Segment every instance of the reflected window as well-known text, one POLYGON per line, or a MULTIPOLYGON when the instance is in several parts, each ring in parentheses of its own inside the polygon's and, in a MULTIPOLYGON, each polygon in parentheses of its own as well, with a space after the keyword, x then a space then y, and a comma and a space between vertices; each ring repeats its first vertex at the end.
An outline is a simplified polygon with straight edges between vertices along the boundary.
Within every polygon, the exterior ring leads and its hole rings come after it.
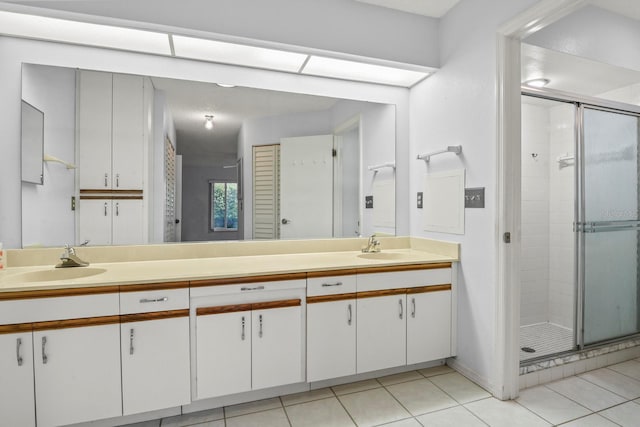
POLYGON ((213 231, 236 231, 238 226, 238 209, 237 182, 230 182, 210 181, 209 185, 210 197, 210 229, 213 231))

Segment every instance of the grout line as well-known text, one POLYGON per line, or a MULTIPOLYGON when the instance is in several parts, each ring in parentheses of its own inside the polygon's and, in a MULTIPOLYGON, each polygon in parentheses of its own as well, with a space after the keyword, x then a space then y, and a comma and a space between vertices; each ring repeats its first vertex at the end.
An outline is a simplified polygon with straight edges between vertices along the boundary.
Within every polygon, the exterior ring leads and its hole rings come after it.
POLYGON ((292 427, 292 423, 289 417, 289 415, 287 411, 283 401, 282 400, 282 396, 279 396, 278 398, 280 402, 281 406, 282 409, 284 413, 288 423, 289 423, 289 427, 292 427))

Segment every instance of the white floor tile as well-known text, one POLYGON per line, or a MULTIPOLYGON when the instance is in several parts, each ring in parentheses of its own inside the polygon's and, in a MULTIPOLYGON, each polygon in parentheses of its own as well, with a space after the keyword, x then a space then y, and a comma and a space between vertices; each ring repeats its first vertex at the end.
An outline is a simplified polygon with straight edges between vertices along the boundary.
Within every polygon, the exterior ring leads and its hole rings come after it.
POLYGON ((378 378, 378 381, 384 386, 401 383, 414 380, 423 379, 424 377, 416 371, 411 371, 407 372, 378 378))
POLYGON ((624 427, 638 427, 640 420, 640 405, 634 402, 627 402, 627 403, 613 407, 601 412, 600 415, 624 427))
POLYGON ((128 424, 121 427, 156 427, 160 426, 160 424, 161 420, 151 420, 149 421, 141 422, 132 424, 128 424))
POLYGON ((279 398, 271 398, 262 400, 244 403, 236 405, 230 406, 224 408, 225 418, 234 417, 238 416, 272 409, 281 408, 282 406, 281 402, 279 398))
POLYGON ((544 386, 539 386, 520 391, 520 397, 515 401, 554 425, 569 421, 591 414, 591 411, 556 392, 544 386))
POLYGON ((336 397, 314 401, 286 407, 285 410, 291 423, 292 427, 310 427, 314 426, 323 427, 351 427, 355 425, 345 410, 336 397))
POLYGON ((570 423, 561 424, 562 427, 619 427, 618 424, 612 422, 598 414, 594 414, 569 422, 570 423))
POLYGON ((379 388, 371 390, 339 396, 341 402, 358 426, 374 426, 399 420, 410 417, 410 415, 389 393, 385 388, 379 388))
POLYGON ((441 366, 437 366, 420 370, 418 372, 427 378, 432 376, 445 374, 454 372, 456 371, 446 365, 439 365, 441 366))
POLYGON ((422 425, 414 418, 408 418, 406 419, 389 423, 380 425, 379 427, 422 427, 422 425))
POLYGON ((440 375, 429 378, 436 385, 460 403, 466 403, 485 398, 492 396, 489 393, 460 374, 456 372, 448 374, 440 375))
POLYGON ((456 406, 456 407, 445 409, 440 411, 434 412, 417 417, 418 421, 424 426, 435 427, 486 427, 486 424, 474 415, 468 410, 462 406, 456 406))
POLYGON ((162 420, 161 427, 181 427, 195 425, 224 419, 224 412, 222 408, 217 408, 212 410, 203 411, 177 416, 165 418, 162 420))
POLYGON ((370 379, 372 380, 367 380, 351 383, 335 386, 331 387, 336 395, 340 395, 358 392, 369 390, 381 387, 380 383, 374 379, 370 379))
POLYGON ((547 384, 547 387, 584 406, 593 411, 599 411, 618 404, 623 403, 625 399, 588 381, 578 377, 571 377, 565 379, 547 384))
POLYGON ((333 392, 330 388, 322 388, 324 389, 311 390, 311 391, 282 396, 281 399, 284 406, 296 405, 297 404, 309 402, 322 399, 330 398, 335 396, 333 392))
POLYGON ((226 419, 226 427, 290 427, 290 424, 285 413, 283 408, 269 410, 226 419))
POLYGON ((225 420, 223 420, 225 419, 219 420, 201 423, 188 425, 188 427, 225 427, 225 420))
POLYGON ((517 403, 513 401, 503 401, 493 398, 488 398, 463 405, 470 411, 483 421, 492 427, 539 427, 552 425, 517 403))
POLYGON ((640 397, 640 381, 634 379, 615 371, 605 368, 578 375, 579 377, 626 398, 627 399, 634 399, 640 397))
POLYGON ((424 378, 421 380, 406 382, 389 386, 386 389, 414 416, 440 410, 458 405, 458 403, 427 379, 424 378))
POLYGON ((622 363, 609 366, 608 368, 615 371, 633 378, 639 380, 640 380, 640 364, 637 360, 631 360, 622 363))

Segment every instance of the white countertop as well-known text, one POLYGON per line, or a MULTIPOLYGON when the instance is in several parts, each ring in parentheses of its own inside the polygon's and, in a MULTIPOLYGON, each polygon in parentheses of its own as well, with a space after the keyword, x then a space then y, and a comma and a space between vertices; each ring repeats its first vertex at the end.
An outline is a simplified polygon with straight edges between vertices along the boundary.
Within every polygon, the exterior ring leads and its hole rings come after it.
MULTIPOLYGON (((405 248, 397 249, 383 250, 377 259, 362 258, 360 251, 345 251, 257 255, 180 259, 135 261, 104 263, 92 263, 89 268, 105 269, 102 273, 82 278, 46 281, 24 281, 24 273, 56 269, 52 266, 45 265, 7 268, 0 272, 0 292, 9 292, 53 289, 182 281, 189 281, 250 276, 347 269, 423 263, 453 262, 458 261, 457 257, 417 249, 405 248)), ((81 269, 86 267, 73 267, 81 269)))

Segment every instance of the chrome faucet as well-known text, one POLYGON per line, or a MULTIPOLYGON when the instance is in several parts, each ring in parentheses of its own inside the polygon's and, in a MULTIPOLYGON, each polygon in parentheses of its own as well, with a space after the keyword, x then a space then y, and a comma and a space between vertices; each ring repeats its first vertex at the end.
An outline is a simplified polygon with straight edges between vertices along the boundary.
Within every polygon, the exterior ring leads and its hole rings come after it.
POLYGON ((362 252, 365 253, 376 253, 381 251, 380 245, 380 241, 379 241, 375 239, 376 235, 372 234, 369 238, 367 244, 367 246, 362 248, 362 252))
MULTIPOLYGON (((84 267, 89 265, 89 263, 81 259, 77 256, 73 247, 67 244, 64 249, 66 250, 61 254, 60 258, 61 262, 55 266, 56 268, 79 267, 84 267)), ((81 246, 87 245, 88 241, 85 241, 81 246)))

